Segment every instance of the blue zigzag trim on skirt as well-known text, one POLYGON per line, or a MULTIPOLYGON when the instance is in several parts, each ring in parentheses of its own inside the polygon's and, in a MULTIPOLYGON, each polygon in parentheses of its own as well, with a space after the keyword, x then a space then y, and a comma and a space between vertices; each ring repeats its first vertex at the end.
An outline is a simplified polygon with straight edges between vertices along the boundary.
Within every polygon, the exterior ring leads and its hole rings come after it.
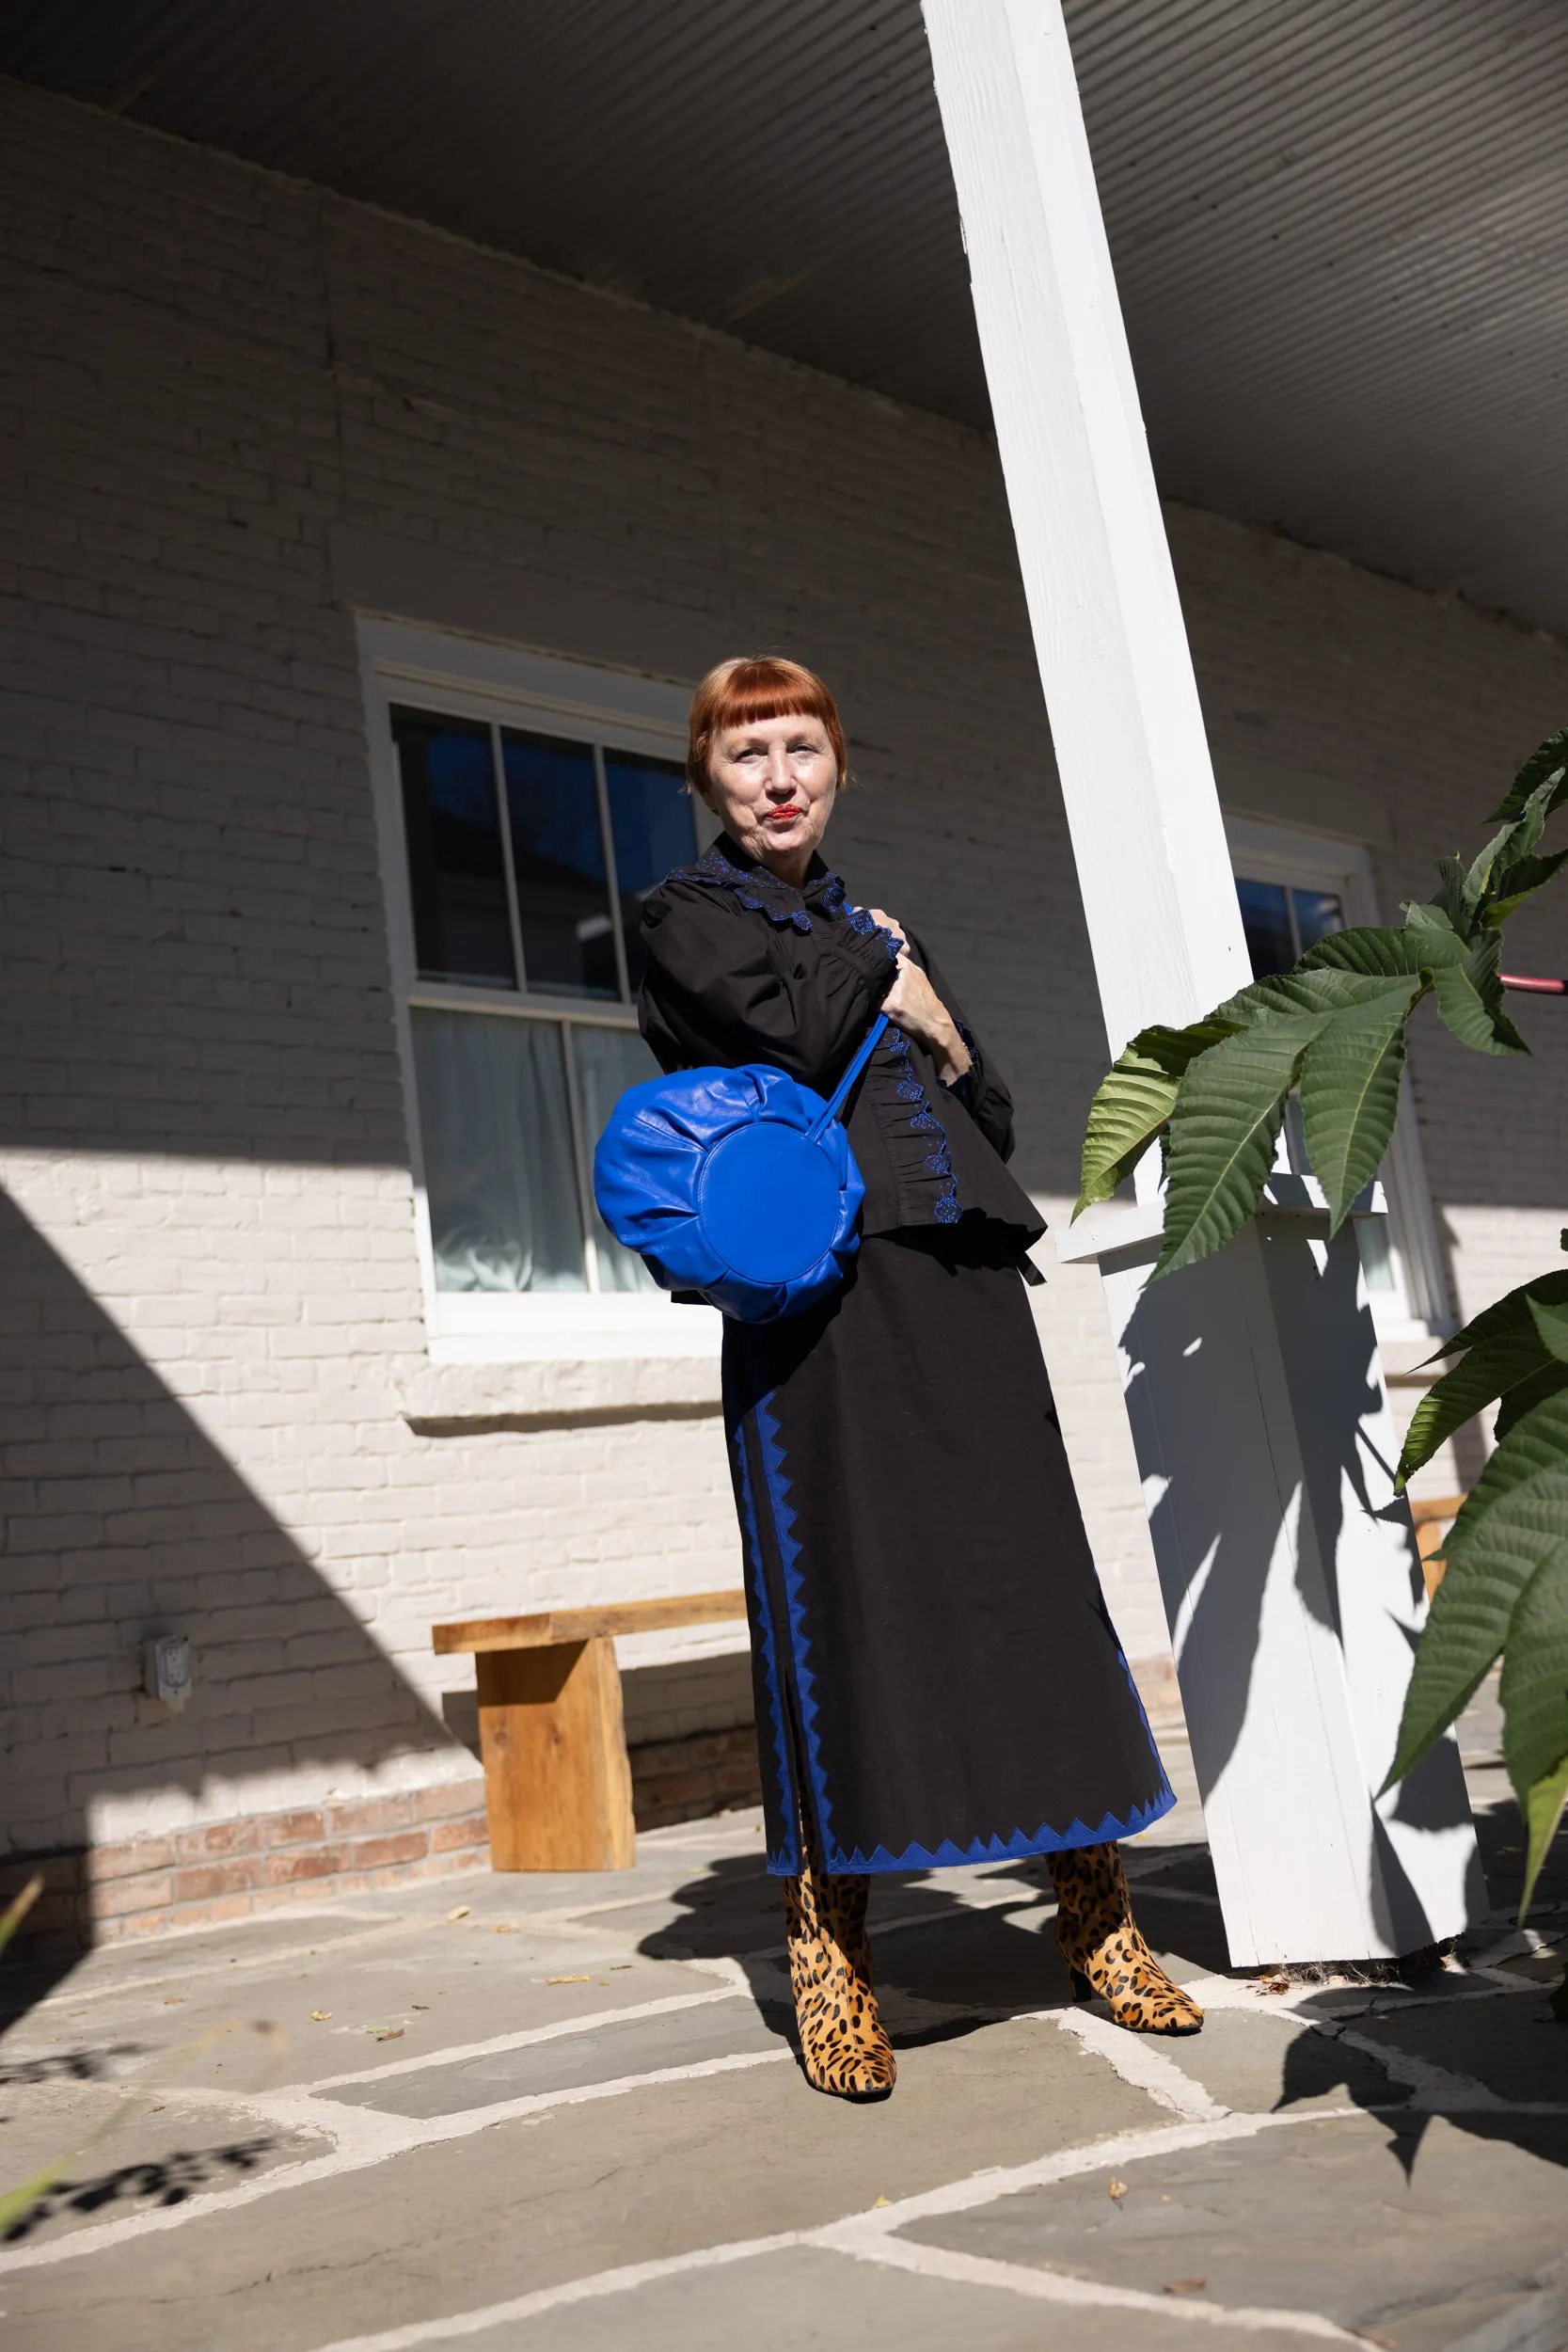
POLYGON ((793 1533, 795 1515, 787 1501, 790 1482, 784 1474, 784 1455, 776 1419, 771 1412, 774 1391, 757 1401, 755 1418, 784 1579, 798 1698, 808 1768, 815 1794, 817 1834, 828 1868, 840 1869, 831 1824, 832 1806, 820 1757, 814 1675, 806 1661, 809 1644, 804 1633, 803 1581, 795 1565, 801 1549, 793 1533))
POLYGON ((743 1502, 745 1550, 754 1587, 764 1673, 768 1697, 779 1781, 783 1795, 784 1842, 780 1870, 786 1875, 795 1875, 799 1870, 793 1808, 790 1799, 792 1784, 784 1710, 780 1692, 776 1644, 759 1537, 752 1480, 741 1423, 737 1422, 730 1434, 736 1451, 743 1502))
MULTIPOLYGON (((787 1500, 791 1482, 784 1476, 784 1454, 772 1407, 776 1391, 770 1391, 753 1406, 774 1534, 784 1572, 790 1642, 807 1761, 815 1795, 818 1836, 827 1869, 835 1874, 863 1874, 983 1864, 1117 1841, 1139 1834, 1173 1808, 1177 1800, 1161 1767, 1159 1789, 1146 1806, 1133 1806, 1124 1820, 1108 1814, 1094 1827, 1075 1820, 1061 1831, 1044 1823, 1031 1835, 1018 1828, 1008 1836, 975 1837, 962 1850, 948 1838, 930 1848, 913 1840, 898 1855, 880 1845, 868 1856, 858 1848, 847 1854, 836 1843, 831 1826, 832 1806, 820 1756, 814 1675, 807 1662, 803 1581, 796 1565, 801 1548, 793 1534, 795 1514, 787 1500)), ((778 1857, 768 1855, 768 1869, 773 1875, 795 1876, 799 1867, 787 1800, 793 1778, 787 1770, 776 1677, 776 1658, 752 1507, 751 1483, 742 1450, 743 1479, 748 1509, 748 1548, 754 1552, 766 1634, 765 1656, 785 1803, 785 1846, 778 1857)), ((1121 1659, 1157 1765, 1158 1755, 1124 1655, 1121 1659)))

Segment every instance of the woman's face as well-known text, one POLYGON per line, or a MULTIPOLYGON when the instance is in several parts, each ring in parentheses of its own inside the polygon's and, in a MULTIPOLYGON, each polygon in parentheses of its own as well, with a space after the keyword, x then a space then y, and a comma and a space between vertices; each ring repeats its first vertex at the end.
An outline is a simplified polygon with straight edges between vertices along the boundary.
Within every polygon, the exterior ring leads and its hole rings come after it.
POLYGON ((836 765, 825 728, 817 719, 799 715, 773 717, 721 731, 709 754, 707 801, 737 845, 790 881, 801 880, 825 830, 838 786, 836 765))

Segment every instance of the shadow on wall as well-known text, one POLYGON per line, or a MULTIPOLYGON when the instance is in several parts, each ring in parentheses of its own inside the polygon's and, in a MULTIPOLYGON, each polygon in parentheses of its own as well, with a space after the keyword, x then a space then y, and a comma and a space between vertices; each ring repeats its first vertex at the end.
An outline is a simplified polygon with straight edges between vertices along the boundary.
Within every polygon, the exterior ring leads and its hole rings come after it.
MULTIPOLYGON (((1199 1785, 1206 1801, 1235 1757, 1256 1702, 1254 1677, 1275 1556, 1298 1510, 1294 1582, 1303 1615, 1354 1656, 1354 1685, 1392 1687, 1405 1676, 1425 1592, 1407 1505, 1393 1493, 1396 1440, 1370 1374, 1378 1344, 1370 1309, 1356 1302, 1360 1258, 1348 1228, 1326 1248, 1288 1216, 1260 1227, 1260 1269, 1217 1278, 1212 1262, 1177 1275, 1138 1297, 1122 1338, 1133 1372, 1127 1394, 1142 1473, 1162 1483, 1150 1523, 1182 1681, 1199 1680, 1205 1703, 1187 1710, 1199 1785), (1236 1420, 1232 1367, 1252 1360, 1261 1398, 1282 1377, 1301 1451, 1300 1468, 1273 1460, 1264 1423, 1236 1420), (1249 1287, 1260 1278, 1282 1325, 1298 1342, 1275 1365, 1255 1353, 1254 1315, 1268 1321, 1267 1301, 1249 1287), (1233 1429, 1231 1445, 1216 1449, 1212 1432, 1220 1424, 1233 1429)), ((1440 1745, 1402 1782, 1390 1818, 1410 1834, 1455 1827, 1467 1814, 1456 1751, 1440 1745)), ((1412 1953, 1434 1940, 1422 1901, 1380 1820, 1371 1909, 1395 1952, 1412 1953)), ((1311 1672, 1307 1652, 1280 1629, 1281 1655, 1299 1676, 1311 1672)), ((1291 1693, 1272 1692, 1267 1705, 1292 1707, 1291 1693)))
MULTIPOLYGON (((31 1943, 68 1955, 91 1944, 89 1811, 95 1798, 176 1791, 198 1795, 209 1782, 252 1783, 308 1763, 372 1767, 398 1754, 450 1751, 452 1737, 122 1332, 8 1197, 0 1194, 0 1486, 5 1520, 5 1697, 8 1722, 1 1901, 40 1867, 49 1890, 28 1921, 31 1943), (182 1713, 142 1695, 144 1641, 161 1631, 188 1635, 197 1660, 195 1691, 182 1713)), ((258 1885, 283 1885, 322 1867, 282 1847, 251 1859, 258 1885)), ((170 1900, 203 1899, 201 1856, 183 1855, 188 1886, 170 1885, 170 1900)), ((98 1886, 99 1914, 115 1909, 113 1887, 98 1886)))

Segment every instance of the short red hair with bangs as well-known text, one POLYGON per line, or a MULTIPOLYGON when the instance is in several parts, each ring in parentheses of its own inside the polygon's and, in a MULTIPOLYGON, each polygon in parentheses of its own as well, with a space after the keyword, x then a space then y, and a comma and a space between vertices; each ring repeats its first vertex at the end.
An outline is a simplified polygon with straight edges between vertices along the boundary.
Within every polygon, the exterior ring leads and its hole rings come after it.
POLYGON ((811 670, 787 659, 772 657, 738 657, 717 663, 698 684, 690 707, 687 776, 691 787, 705 800, 709 789, 708 763, 716 737, 732 728, 747 726, 766 718, 800 715, 817 719, 827 734, 837 770, 837 787, 841 791, 848 783, 846 742, 835 699, 824 682, 811 670))

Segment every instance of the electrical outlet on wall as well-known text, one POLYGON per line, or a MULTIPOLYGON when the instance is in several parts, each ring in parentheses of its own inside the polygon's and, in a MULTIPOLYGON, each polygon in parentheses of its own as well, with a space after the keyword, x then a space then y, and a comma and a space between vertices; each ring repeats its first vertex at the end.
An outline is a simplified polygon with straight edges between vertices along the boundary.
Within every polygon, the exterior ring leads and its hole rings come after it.
POLYGON ((150 1638, 144 1645, 144 1687, 147 1694, 177 1711, 184 1707, 191 1694, 194 1681, 194 1664, 189 1638, 171 1634, 150 1638))

